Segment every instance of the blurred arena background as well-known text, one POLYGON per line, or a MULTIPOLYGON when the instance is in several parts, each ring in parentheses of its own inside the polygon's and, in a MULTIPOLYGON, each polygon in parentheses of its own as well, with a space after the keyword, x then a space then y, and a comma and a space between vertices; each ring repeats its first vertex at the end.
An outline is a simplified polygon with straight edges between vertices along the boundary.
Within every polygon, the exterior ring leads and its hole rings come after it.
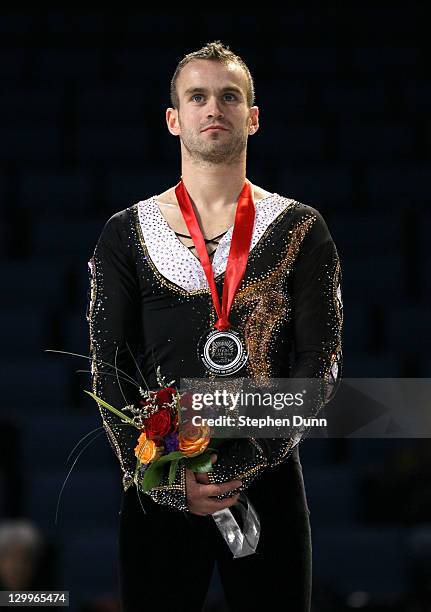
MULTIPOLYGON (((45 352, 49 348, 88 355, 88 331, 85 317, 88 294, 87 264, 104 223, 115 212, 167 189, 179 180, 179 143, 167 131, 165 119, 171 75, 182 56, 212 40, 220 40, 243 58, 254 76, 261 129, 248 143, 248 178, 264 188, 311 205, 323 213, 337 246, 342 264, 344 319, 344 377, 428 377, 431 369, 430 278, 431 178, 430 70, 425 43, 425 3, 415 2, 290 3, 273 11, 258 7, 231 13, 226 5, 205 13, 149 13, 124 6, 113 9, 0 11, 0 132, 0 239, 2 350, 0 358, 2 385, 0 408, 0 589, 69 589, 72 611, 113 612, 118 610, 116 552, 121 473, 104 432, 83 452, 66 483, 55 524, 57 499, 72 462, 65 460, 81 437, 101 425, 96 404, 81 390, 90 387, 87 360, 45 352)), ((343 612, 348 610, 421 612, 431 609, 431 448, 429 440, 308 439, 300 445, 313 533, 313 612, 343 612)), ((205 611, 226 610, 216 572, 205 611)))

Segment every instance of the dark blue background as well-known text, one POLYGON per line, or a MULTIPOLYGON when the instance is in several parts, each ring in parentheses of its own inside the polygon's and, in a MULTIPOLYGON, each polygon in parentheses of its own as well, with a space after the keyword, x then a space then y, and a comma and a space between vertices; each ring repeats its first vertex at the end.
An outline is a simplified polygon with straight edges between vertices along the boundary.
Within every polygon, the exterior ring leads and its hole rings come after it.
MULTIPOLYGON (((88 284, 87 263, 103 225, 113 213, 175 185, 180 175, 180 142, 167 131, 165 120, 170 80, 181 57, 218 38, 246 61, 255 80, 256 102, 260 109, 260 131, 249 140, 247 178, 264 188, 311 205, 322 213, 336 242, 342 264, 344 315, 344 375, 351 377, 427 377, 430 371, 430 214, 431 90, 425 40, 425 2, 333 3, 270 9, 264 3, 232 14, 228 5, 213 5, 207 13, 149 13, 120 4, 109 10, 6 12, 0 13, 0 197, 2 204, 0 222, 2 357, 0 507, 4 520, 29 516, 52 544, 52 571, 45 581, 71 590, 72 609, 106 591, 116 597, 116 536, 120 490, 120 471, 104 433, 85 451, 72 472, 61 501, 58 524, 54 524, 57 499, 70 466, 65 460, 79 438, 100 424, 96 405, 83 391, 89 384, 86 360, 44 352, 53 349, 88 354, 88 332, 85 317, 88 284)), ((305 440, 301 450, 313 531, 313 611, 343 610, 408 610, 413 600, 431 603, 429 570, 431 502, 429 440, 305 440)), ((208 599, 207 610, 223 610, 216 576, 208 599)))

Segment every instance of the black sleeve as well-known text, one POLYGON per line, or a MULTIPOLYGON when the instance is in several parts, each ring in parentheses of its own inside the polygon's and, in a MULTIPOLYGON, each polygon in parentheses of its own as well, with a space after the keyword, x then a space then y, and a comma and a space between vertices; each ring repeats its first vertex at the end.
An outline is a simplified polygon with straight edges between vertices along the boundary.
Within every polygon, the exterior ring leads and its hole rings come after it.
MULTIPOLYGON (((309 400, 315 403, 309 408, 314 416, 334 395, 341 375, 342 357, 341 339, 342 333, 341 269, 337 251, 324 219, 316 209, 309 207, 314 216, 314 221, 304 238, 289 273, 290 277, 293 307, 294 357, 290 374, 291 378, 321 378, 324 383, 324 396, 319 393, 310 394, 309 400)), ((224 443, 220 449, 217 461, 209 475, 210 482, 224 482, 237 477, 244 481, 240 489, 244 489, 267 468, 273 468, 286 460, 303 435, 299 433, 291 438, 251 438, 231 440, 224 443)))
MULTIPOLYGON (((127 209, 114 214, 104 226, 88 266, 90 283, 86 317, 89 325, 92 384, 93 393, 114 407, 121 409, 140 400, 139 386, 142 382, 136 367, 136 359, 142 335, 140 318, 141 302, 136 267, 129 239, 127 209)), ((98 403, 103 425, 123 472, 123 487, 126 491, 134 482, 136 463, 135 448, 138 442, 139 432, 134 426, 121 423, 120 419, 105 407, 98 403)), ((147 493, 155 502, 167 505, 179 510, 187 510, 186 495, 185 466, 180 465, 175 480, 171 485, 167 484, 168 474, 163 478, 160 485, 147 493)))
MULTIPOLYGON (((125 234, 125 210, 110 217, 103 228, 92 256, 88 263, 89 285, 86 318, 89 326, 92 390, 99 397, 120 410, 127 405, 139 400, 138 384, 132 384, 131 379, 136 380, 135 364, 133 358, 136 354, 139 337, 139 298, 135 267, 131 253, 127 246, 127 238, 125 234), (116 373, 118 368, 118 380, 116 373)), ((98 404, 104 427, 112 447, 119 461, 123 474, 123 486, 125 490, 132 484, 136 463, 133 449, 136 445, 137 431, 133 426, 121 424, 120 419, 100 404, 98 404)))
MULTIPOLYGON (((293 320, 294 328, 294 358, 290 374, 290 378, 313 379, 321 379, 322 385, 310 384, 310 389, 306 416, 316 416, 322 408, 336 393, 342 374, 342 330, 343 320, 341 290, 341 268, 337 249, 321 214, 312 208, 316 220, 305 240, 292 269, 293 320)), ((267 457, 269 468, 284 462, 303 435, 299 433, 291 439, 260 439, 267 457)))

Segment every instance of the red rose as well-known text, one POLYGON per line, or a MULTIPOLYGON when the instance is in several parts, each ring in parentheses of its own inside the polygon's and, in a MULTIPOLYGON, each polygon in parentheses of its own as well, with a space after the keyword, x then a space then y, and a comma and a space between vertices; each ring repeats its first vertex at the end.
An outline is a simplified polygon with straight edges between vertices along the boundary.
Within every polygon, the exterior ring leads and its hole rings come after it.
POLYGON ((166 387, 157 391, 157 397, 156 402, 158 406, 162 406, 167 403, 170 404, 176 394, 176 389, 175 389, 171 387, 166 387))
POLYGON ((157 412, 153 413, 145 422, 145 431, 149 439, 162 438, 166 436, 170 431, 173 424, 173 420, 171 412, 169 408, 160 408, 157 412))

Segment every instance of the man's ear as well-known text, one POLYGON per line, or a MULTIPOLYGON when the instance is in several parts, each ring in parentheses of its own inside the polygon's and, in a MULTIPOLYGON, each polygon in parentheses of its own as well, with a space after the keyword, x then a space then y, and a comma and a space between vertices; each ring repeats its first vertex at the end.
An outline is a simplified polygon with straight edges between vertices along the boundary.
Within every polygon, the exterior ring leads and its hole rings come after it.
POLYGON ((178 110, 174 108, 170 107, 166 109, 166 121, 168 129, 172 135, 180 135, 180 128, 178 118, 178 110))
POLYGON ((254 134, 259 128, 259 108, 256 106, 254 106, 250 108, 249 124, 249 130, 248 130, 250 135, 254 134))

